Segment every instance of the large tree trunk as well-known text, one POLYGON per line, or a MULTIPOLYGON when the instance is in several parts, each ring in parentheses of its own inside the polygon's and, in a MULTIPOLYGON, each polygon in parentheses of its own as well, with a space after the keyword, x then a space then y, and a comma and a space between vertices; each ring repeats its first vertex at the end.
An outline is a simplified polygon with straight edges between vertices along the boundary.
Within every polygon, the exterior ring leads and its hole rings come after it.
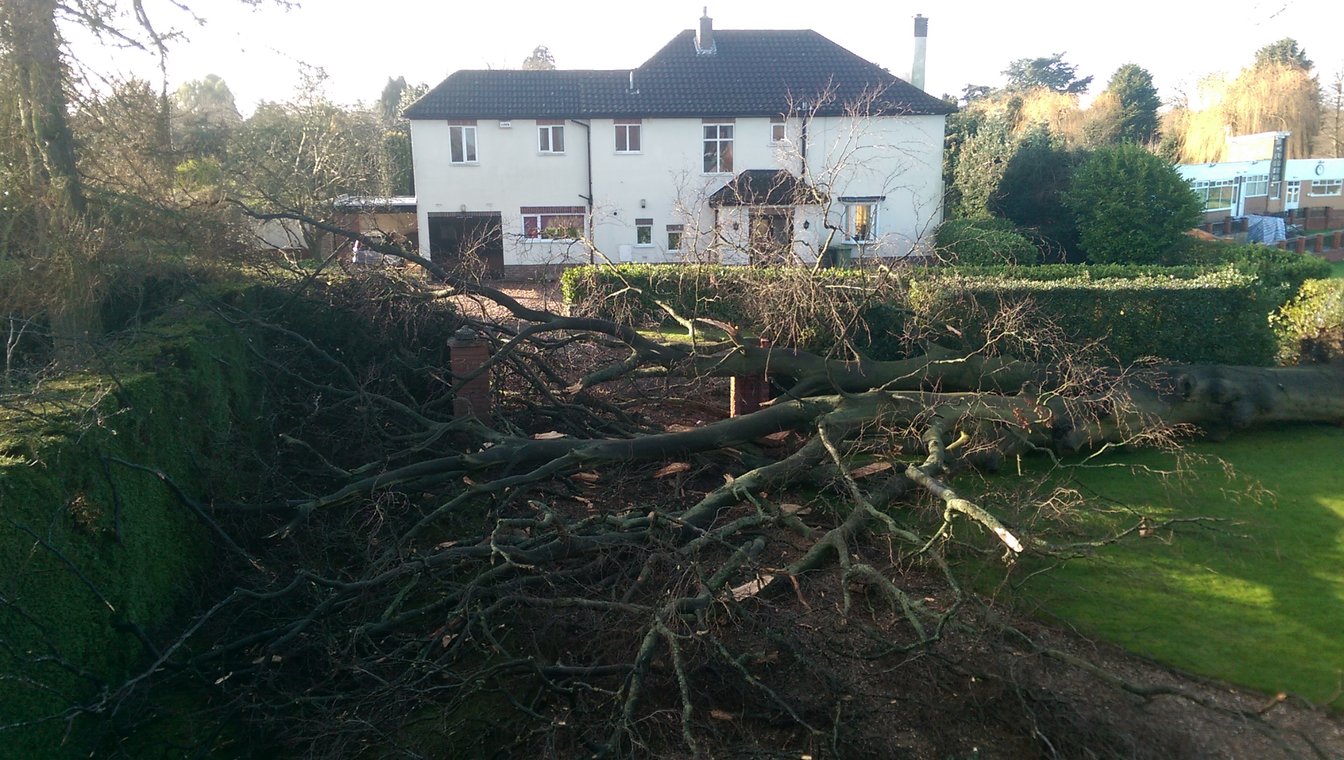
POLYGON ((67 120, 66 77, 61 55, 61 40, 55 21, 58 4, 57 0, 6 0, 0 7, 0 30, 14 74, 31 180, 37 196, 49 198, 56 207, 75 215, 83 214, 85 201, 77 168, 73 136, 67 120))

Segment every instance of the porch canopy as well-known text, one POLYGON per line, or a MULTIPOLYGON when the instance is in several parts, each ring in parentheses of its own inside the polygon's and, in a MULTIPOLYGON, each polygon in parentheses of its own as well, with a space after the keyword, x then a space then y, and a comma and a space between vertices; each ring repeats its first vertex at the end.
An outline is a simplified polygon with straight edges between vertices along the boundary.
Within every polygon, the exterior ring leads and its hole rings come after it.
POLYGON ((728 183, 709 197, 709 204, 714 207, 731 206, 782 206, 815 205, 825 201, 825 195, 785 170, 767 169, 754 169, 741 172, 728 183))

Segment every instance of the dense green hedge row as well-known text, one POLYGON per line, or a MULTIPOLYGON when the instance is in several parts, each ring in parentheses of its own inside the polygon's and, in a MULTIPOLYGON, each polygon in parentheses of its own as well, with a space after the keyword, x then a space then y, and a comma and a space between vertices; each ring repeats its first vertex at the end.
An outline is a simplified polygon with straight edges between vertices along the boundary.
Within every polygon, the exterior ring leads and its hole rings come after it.
MULTIPOLYGON (((154 632, 169 619, 214 557, 204 526, 155 475, 117 463, 118 459, 162 470, 193 495, 208 492, 207 483, 238 476, 247 458, 230 456, 236 432, 257 419, 260 399, 243 336, 217 319, 164 322, 119 349, 105 372, 73 375, 48 384, 24 404, 8 404, 0 414, 0 593, 7 602, 0 605, 1 726, 58 715, 73 702, 93 701, 104 684, 114 685, 144 663, 147 651, 132 631, 154 632)), ((8 757, 86 757, 110 726, 86 719, 55 720, 0 734, 0 755, 8 757)))
MULTIPOLYGON (((563 278, 565 300, 577 310, 637 323, 661 323, 664 313, 655 302, 661 301, 685 316, 704 316, 758 328, 761 310, 778 283, 790 283, 790 290, 835 298, 843 304, 837 311, 857 327, 855 343, 881 359, 899 355, 910 334, 938 322, 949 323, 971 341, 985 337, 985 319, 1004 305, 1026 303, 1037 320, 1057 325, 1070 341, 1096 344, 1122 362, 1153 356, 1171 361, 1264 364, 1272 362, 1275 342, 1267 316, 1293 294, 1304 279, 1321 274, 1321 263, 1299 255, 1257 247, 1248 251, 1230 251, 1218 265, 1172 267, 1109 265, 1004 266, 906 270, 897 278, 884 279, 880 303, 866 290, 874 274, 855 270, 806 271, 715 266, 646 265, 571 269, 563 278)), ((808 348, 828 347, 838 336, 819 327, 808 348)))
MULTIPOLYGON (((303 427, 303 436, 334 460, 351 450, 360 458, 378 456, 358 436, 359 425, 381 426, 376 407, 365 411, 323 402, 324 391, 263 370, 261 356, 320 378, 332 365, 279 332, 254 325, 253 317, 272 322, 353 367, 373 391, 441 392, 442 380, 424 368, 447 366, 447 343, 458 323, 449 304, 393 282, 339 280, 310 282, 302 295, 285 280, 276 285, 218 283, 207 286, 209 309, 194 294, 106 350, 104 371, 69 376, 43 384, 42 392, 0 403, 0 600, 0 727, 58 714, 73 701, 92 701, 103 684, 114 686, 146 661, 146 651, 131 629, 137 625, 157 641, 207 594, 200 591, 217 554, 210 533, 156 476, 115 462, 120 459, 161 470, 196 499, 224 491, 236 498, 266 486, 265 473, 276 452, 274 430, 303 427), (329 406, 336 423, 313 416, 316 408, 329 406), (76 677, 55 656, 88 674, 76 677)), ((116 725, 94 718, 80 718, 68 724, 59 719, 0 733, 0 757, 99 757, 116 725)), ((118 327, 131 326, 186 292, 176 287, 164 296, 136 297, 113 310, 118 327)), ((132 756, 182 756, 164 748, 161 735, 128 753, 132 756)), ((183 737, 192 726, 177 723, 163 733, 183 737)), ((128 709, 122 720, 141 719, 128 709)))
POLYGON ((1254 278, 1225 270, 1189 278, 1143 276, 1132 278, 1030 280, 952 275, 913 281, 910 301, 917 311, 934 316, 962 332, 972 344, 983 343, 989 316, 1008 306, 1023 305, 1029 318, 1051 323, 1071 345, 1093 345, 1123 364, 1150 357, 1181 363, 1272 364, 1275 343, 1269 324, 1269 313, 1279 305, 1254 278))

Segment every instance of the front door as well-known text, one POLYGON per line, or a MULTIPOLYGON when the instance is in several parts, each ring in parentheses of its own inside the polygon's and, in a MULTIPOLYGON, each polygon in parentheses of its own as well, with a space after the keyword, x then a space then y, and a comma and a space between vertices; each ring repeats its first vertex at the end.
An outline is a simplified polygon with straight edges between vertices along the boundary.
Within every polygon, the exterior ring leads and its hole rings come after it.
POLYGON ((750 212, 750 259, 753 264, 774 264, 787 262, 790 256, 793 239, 793 212, 791 208, 753 208, 750 212))
POLYGON ((1284 210, 1293 210, 1299 208, 1301 183, 1300 181, 1290 181, 1286 183, 1286 192, 1284 210))
POLYGON ((430 213, 429 218, 429 243, 431 260, 445 269, 458 274, 481 277, 500 277, 503 273, 503 251, 502 218, 500 213, 430 213))

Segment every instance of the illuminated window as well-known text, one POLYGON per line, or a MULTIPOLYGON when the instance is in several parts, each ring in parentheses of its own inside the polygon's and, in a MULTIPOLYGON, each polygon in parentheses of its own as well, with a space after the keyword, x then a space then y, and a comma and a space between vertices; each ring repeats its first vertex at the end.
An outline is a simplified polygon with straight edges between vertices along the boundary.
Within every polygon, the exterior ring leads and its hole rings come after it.
POLYGON ((872 242, 876 240, 877 220, 877 203, 853 203, 847 206, 847 215, 846 234, 851 241, 858 242, 872 242))

